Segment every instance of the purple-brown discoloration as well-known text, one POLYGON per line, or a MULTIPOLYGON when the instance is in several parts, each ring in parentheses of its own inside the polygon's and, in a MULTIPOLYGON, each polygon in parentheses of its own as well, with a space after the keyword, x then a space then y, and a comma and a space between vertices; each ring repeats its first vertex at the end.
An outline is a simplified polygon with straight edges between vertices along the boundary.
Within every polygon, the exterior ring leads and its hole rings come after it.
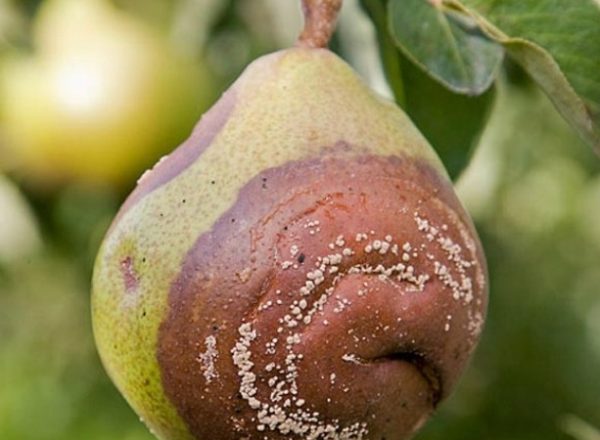
POLYGON ((286 411, 304 410, 318 413, 318 420, 344 427, 360 421, 368 423, 368 438, 407 439, 442 398, 448 395, 467 361, 478 338, 478 329, 473 330, 473 316, 483 317, 486 308, 485 285, 479 284, 486 271, 482 252, 471 224, 449 185, 429 165, 401 158, 368 156, 342 160, 332 149, 321 158, 270 169, 255 177, 241 190, 234 206, 206 233, 202 235, 188 255, 170 293, 168 315, 159 332, 158 355, 165 391, 197 439, 216 438, 220 440, 304 438, 259 426, 257 409, 252 409, 239 384, 243 378, 231 352, 240 339, 239 325, 249 322, 258 335, 249 348, 253 365, 255 396, 261 403, 274 404, 272 379, 278 372, 267 373, 269 363, 285 365, 286 354, 282 341, 271 354, 267 345, 272 339, 298 335, 293 351, 304 356, 294 361, 298 393, 286 411), (448 255, 464 257, 464 276, 473 281, 473 299, 468 302, 445 284, 438 264, 448 265, 451 277, 460 278, 448 255), (420 286, 407 278, 384 277, 362 268, 391 267, 403 261, 417 272, 431 274, 431 279, 420 286), (348 249, 333 272, 329 264, 322 280, 309 295, 303 296, 298 292, 326 256, 343 252, 348 249), (305 316, 327 290, 331 295, 309 322, 290 327, 284 320, 301 298, 305 316), (200 361, 206 337, 215 337, 217 354, 214 366, 219 378, 207 383, 200 361), (376 240, 389 242, 389 251, 366 249, 376 240), (463 232, 475 238, 470 251, 463 232), (440 228, 425 230, 424 218, 440 228), (412 252, 401 250, 409 242, 412 252), (463 249, 457 255, 454 244, 463 249))
POLYGON ((139 282, 138 278, 135 272, 133 261, 131 256, 127 256, 120 262, 121 271, 125 288, 127 292, 132 292, 136 290, 138 286, 139 282))
POLYGON ((236 97, 236 89, 232 86, 202 118, 193 131, 191 135, 185 142, 157 164, 152 170, 147 171, 139 181, 137 186, 123 205, 113 223, 117 224, 122 215, 131 207, 148 194, 165 184, 180 174, 196 160, 211 143, 225 125, 235 107, 236 97))

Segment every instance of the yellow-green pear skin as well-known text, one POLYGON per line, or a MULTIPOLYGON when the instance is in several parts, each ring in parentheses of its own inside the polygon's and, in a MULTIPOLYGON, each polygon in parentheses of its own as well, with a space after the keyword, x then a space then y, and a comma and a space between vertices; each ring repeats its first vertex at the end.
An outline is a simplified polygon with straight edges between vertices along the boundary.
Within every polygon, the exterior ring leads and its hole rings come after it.
POLYGON ((97 345, 105 367, 119 390, 157 437, 164 440, 363 439, 409 439, 453 387, 467 363, 481 332, 487 303, 487 274, 484 256, 472 223, 457 199, 439 159, 405 114, 395 105, 376 96, 342 60, 326 49, 297 48, 271 54, 254 61, 200 122, 186 142, 142 177, 108 232, 98 256, 93 279, 93 324, 97 345))

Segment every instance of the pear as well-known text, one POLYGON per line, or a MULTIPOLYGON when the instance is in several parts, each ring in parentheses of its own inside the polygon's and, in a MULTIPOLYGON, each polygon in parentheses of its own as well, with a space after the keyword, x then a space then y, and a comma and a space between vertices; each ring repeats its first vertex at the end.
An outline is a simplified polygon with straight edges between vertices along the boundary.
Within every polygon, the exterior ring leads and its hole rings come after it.
POLYGON ((460 204, 439 158, 401 109, 374 94, 342 59, 319 45, 303 44, 255 60, 198 124, 189 139, 142 177, 110 228, 98 256, 93 279, 93 328, 102 360, 116 387, 159 439, 379 439, 398 440, 410 438, 455 385, 479 339, 487 303, 487 270, 482 248, 470 218, 460 204))

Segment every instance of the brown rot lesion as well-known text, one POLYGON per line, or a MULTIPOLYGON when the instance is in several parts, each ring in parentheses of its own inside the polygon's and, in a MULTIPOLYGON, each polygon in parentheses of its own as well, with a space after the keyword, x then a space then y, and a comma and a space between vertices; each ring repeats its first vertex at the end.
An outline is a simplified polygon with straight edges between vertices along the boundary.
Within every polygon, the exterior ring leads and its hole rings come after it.
POLYGON ((460 205, 448 192, 433 190, 430 176, 409 161, 374 156, 352 160, 345 157, 298 163, 260 173, 240 192, 239 200, 209 233, 203 235, 188 256, 176 289, 171 292, 172 313, 161 331, 161 369, 171 397, 199 437, 208 435, 206 420, 232 438, 268 439, 301 438, 386 438, 394 440, 406 439, 449 393, 466 364, 476 340, 474 334, 485 304, 483 285, 477 281, 482 268, 476 235, 460 211, 460 205), (224 405, 231 417, 214 418, 223 411, 204 403, 212 399, 224 405), (217 333, 210 328, 217 316, 229 323, 217 333), (187 346, 193 353, 192 366, 181 361, 188 356, 187 346), (228 239, 235 247, 222 246, 228 239), (262 189, 266 177, 269 191, 262 189), (181 337, 193 333, 190 340, 181 337))
MULTIPOLYGON (((350 373, 338 375, 335 390, 319 397, 303 378, 310 372, 311 353, 326 346, 329 354, 338 360, 332 364, 316 360, 315 367, 324 369, 328 378, 345 363, 357 368, 370 368, 376 373, 369 380, 375 389, 384 382, 393 387, 401 387, 403 378, 413 383, 425 400, 410 403, 425 413, 434 410, 446 393, 446 382, 452 375, 443 372, 444 362, 436 357, 442 349, 428 347, 430 338, 438 338, 441 344, 453 337, 448 322, 430 318, 437 315, 450 316, 456 315, 455 306, 468 307, 476 293, 469 277, 477 262, 464 256, 455 224, 436 224, 425 219, 425 213, 433 213, 418 196, 408 208, 406 198, 397 206, 390 206, 390 218, 378 219, 373 216, 380 204, 372 190, 353 193, 336 192, 336 197, 320 197, 331 203, 307 203, 304 212, 284 221, 285 228, 274 228, 277 241, 269 292, 263 292, 255 313, 239 327, 239 336, 231 354, 241 379, 239 392, 255 415, 258 432, 273 431, 285 435, 287 429, 296 434, 329 429, 339 433, 351 427, 365 437, 369 432, 369 422, 357 419, 341 423, 328 402, 341 391, 347 395, 358 392, 350 373), (347 215, 342 205, 353 206, 354 223, 338 217, 347 215), (442 260, 450 266, 439 273, 435 270, 442 260), (335 333, 347 326, 346 333, 335 333), (304 418, 301 424, 296 417, 304 418)), ((278 224, 271 212, 269 221, 261 223, 263 230, 258 235, 266 238, 270 224, 278 224)), ((377 410, 369 398, 365 403, 376 416, 377 410)), ((463 364, 463 356, 455 362, 463 364)), ((391 185, 389 179, 381 184, 391 185)))

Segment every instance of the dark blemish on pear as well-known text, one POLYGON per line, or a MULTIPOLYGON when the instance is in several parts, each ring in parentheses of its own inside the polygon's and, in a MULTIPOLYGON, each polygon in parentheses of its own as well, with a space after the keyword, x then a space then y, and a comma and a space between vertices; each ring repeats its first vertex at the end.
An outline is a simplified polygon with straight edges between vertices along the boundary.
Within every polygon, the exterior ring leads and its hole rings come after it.
POLYGON ((121 272, 126 291, 128 292, 132 292, 136 290, 139 284, 139 280, 137 275, 133 264, 133 260, 131 256, 128 256, 122 259, 120 264, 121 272))

